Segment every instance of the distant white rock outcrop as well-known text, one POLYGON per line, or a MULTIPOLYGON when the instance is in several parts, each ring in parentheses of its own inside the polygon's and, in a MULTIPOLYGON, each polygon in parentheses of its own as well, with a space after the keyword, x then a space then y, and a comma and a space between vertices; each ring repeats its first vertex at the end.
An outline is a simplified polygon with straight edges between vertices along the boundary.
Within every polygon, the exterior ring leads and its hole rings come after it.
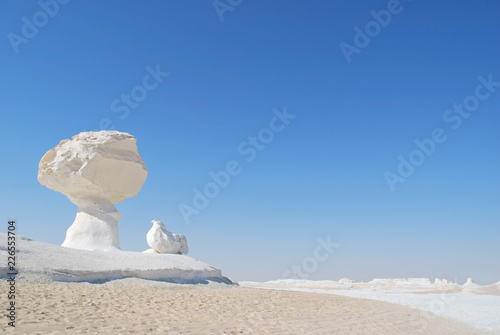
POLYGON ((47 152, 40 161, 38 176, 39 182, 49 188, 64 194, 75 204, 79 207, 75 220, 67 231, 65 240, 61 246, 79 249, 94 250, 107 250, 120 249, 118 230, 118 225, 121 215, 113 205, 130 197, 135 197, 144 184, 148 173, 143 159, 139 156, 135 137, 127 133, 115 131, 101 131, 99 132, 84 132, 62 141, 55 147, 47 152))
POLYGON ((153 226, 149 231, 146 236, 147 242, 151 249, 144 251, 150 253, 154 252, 159 253, 182 254, 187 254, 189 250, 186 237, 184 235, 174 234, 168 231, 165 226, 163 222, 156 220, 152 221, 153 226))
MULTIPOLYGON (((488 331, 488 334, 500 334, 500 287, 499 283, 483 286, 476 285, 470 277, 465 284, 460 285, 444 279, 436 279, 433 284, 428 278, 388 278, 386 279, 375 279, 369 282, 356 282, 345 285, 346 280, 334 281, 317 281, 298 279, 288 279, 263 282, 238 282, 243 287, 278 290, 288 290, 340 295, 358 298, 382 301, 404 305, 443 317, 452 319, 488 331)), ((415 331, 411 334, 431 334, 429 326, 432 321, 430 314, 422 314, 417 318, 413 320, 415 331)))
POLYGON ((477 284, 476 284, 472 278, 468 278, 466 282, 462 285, 464 291, 468 292, 477 290, 480 286, 477 284))

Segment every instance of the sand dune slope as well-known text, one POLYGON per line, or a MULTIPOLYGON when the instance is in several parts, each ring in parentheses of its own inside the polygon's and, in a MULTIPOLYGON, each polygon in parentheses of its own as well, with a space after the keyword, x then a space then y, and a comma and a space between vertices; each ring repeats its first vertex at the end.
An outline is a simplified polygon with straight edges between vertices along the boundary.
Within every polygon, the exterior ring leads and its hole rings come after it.
MULTIPOLYGON (((101 284, 49 282, 45 283, 18 282, 18 320, 16 330, 6 326, 6 317, 2 318, 1 333, 34 334, 368 334, 372 335, 381 334, 439 334, 470 335, 483 333, 455 322, 402 306, 383 302, 332 295, 298 292, 262 290, 220 284, 198 285, 183 285, 149 281, 138 279, 124 279, 101 284)), ((2 307, 8 303, 5 296, 1 294, 0 303, 2 307)), ((0 287, 4 293, 7 288, 6 282, 2 281, 0 287)))

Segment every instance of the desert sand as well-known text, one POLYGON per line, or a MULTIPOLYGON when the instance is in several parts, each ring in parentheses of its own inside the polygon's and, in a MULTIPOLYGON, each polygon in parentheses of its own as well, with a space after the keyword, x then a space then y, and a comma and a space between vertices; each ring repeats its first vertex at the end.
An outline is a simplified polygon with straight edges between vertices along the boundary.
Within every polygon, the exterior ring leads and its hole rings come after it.
MULTIPOLYGON (((97 284, 79 283, 18 281, 16 302, 18 316, 15 329, 7 326, 7 319, 3 315, 2 333, 31 334, 372 334, 455 334, 486 334, 463 324, 404 306, 378 301, 333 295, 300 292, 265 290, 213 283, 205 284, 176 284, 132 278, 97 284)), ((7 297, 3 293, 0 298, 0 306, 7 306, 7 297)), ((7 291, 7 284, 4 279, 0 284, 2 293, 7 291)))

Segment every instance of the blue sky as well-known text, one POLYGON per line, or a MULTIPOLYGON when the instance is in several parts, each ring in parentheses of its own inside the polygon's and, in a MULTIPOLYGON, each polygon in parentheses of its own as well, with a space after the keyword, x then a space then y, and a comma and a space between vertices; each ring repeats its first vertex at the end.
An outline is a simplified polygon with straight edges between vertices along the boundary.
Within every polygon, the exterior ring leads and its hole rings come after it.
POLYGON ((3 1, 0 6, 1 48, 0 112, 2 116, 0 180, 1 218, 18 220, 18 234, 60 245, 78 209, 66 197, 37 183, 38 162, 48 149, 82 131, 110 128, 133 134, 150 174, 138 196, 115 205, 124 214, 120 222, 121 249, 140 251, 147 249, 146 236, 153 218, 164 222, 169 230, 187 235, 191 256, 221 268, 224 274, 237 280, 268 280, 286 277, 369 280, 375 277, 442 277, 461 282, 472 276, 480 285, 500 281, 500 201, 499 154, 500 52, 500 4, 493 1, 287 1, 224 1, 188 1, 3 1), (230 161, 237 161, 242 171, 187 223, 179 209, 180 204, 193 205, 194 188, 201 190, 211 181, 210 172, 222 171, 230 161), (249 136, 260 137, 268 143, 261 143, 252 162, 237 147, 250 148, 249 136), (291 116, 280 132, 268 132, 276 112, 291 116), (149 71, 165 72, 151 90, 141 88, 149 71), (397 169, 412 162, 414 172, 402 176, 397 169), (339 244, 334 250, 322 249, 320 240, 339 244), (418 147, 414 140, 427 142, 428 156, 418 147), (454 104, 465 104, 471 111, 454 112, 454 104), (137 101, 121 102, 123 96, 137 97, 137 101), (350 45, 351 54, 342 51, 341 45, 350 45), (435 130, 442 134, 435 139, 429 144, 435 130), (385 180, 390 171, 392 186, 385 180))

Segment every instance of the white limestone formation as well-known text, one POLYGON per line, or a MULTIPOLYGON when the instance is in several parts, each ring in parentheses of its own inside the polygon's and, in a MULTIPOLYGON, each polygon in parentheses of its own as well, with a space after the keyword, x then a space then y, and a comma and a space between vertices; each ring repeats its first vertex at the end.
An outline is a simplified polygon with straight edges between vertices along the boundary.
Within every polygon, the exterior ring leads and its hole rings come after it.
POLYGON ((155 252, 160 253, 183 254, 187 254, 189 250, 186 237, 183 235, 173 234, 166 229, 165 225, 161 221, 153 220, 152 222, 153 226, 149 231, 146 236, 148 245, 153 248, 145 251, 147 253, 153 253, 155 252))
POLYGON ((98 132, 84 132, 62 141, 57 146, 46 153, 41 160, 39 166, 38 179, 41 184, 49 188, 64 194, 75 204, 79 207, 75 220, 67 231, 65 240, 61 246, 79 249, 96 250, 106 250, 119 249, 118 221, 122 217, 113 204, 120 202, 130 197, 135 197, 144 184, 148 173, 144 162, 138 153, 135 137, 126 133, 115 131, 102 131, 98 132))

